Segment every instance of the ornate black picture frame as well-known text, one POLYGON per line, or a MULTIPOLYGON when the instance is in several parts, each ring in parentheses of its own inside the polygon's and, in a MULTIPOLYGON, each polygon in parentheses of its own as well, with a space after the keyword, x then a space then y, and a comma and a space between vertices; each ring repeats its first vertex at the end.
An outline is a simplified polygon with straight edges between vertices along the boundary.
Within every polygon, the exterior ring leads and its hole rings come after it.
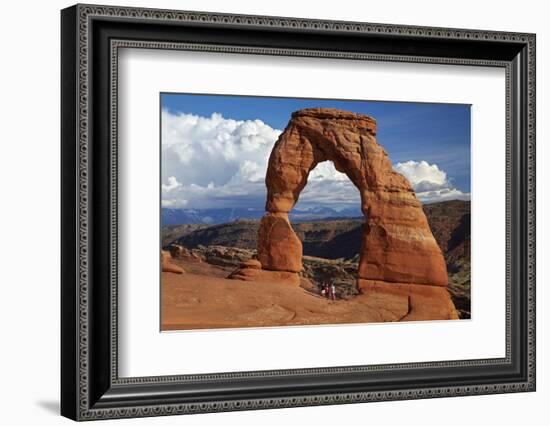
POLYGON ((62 339, 61 414, 75 420, 84 420, 240 410, 529 391, 535 391, 535 34, 517 33, 314 20, 85 5, 76 5, 61 11, 62 97, 62 268, 61 301, 62 339), (506 278, 506 354, 505 358, 420 363, 352 366, 329 366, 325 368, 151 377, 119 378, 117 362, 117 145, 117 52, 120 47, 188 50, 369 60, 501 67, 506 70, 507 147, 506 278))

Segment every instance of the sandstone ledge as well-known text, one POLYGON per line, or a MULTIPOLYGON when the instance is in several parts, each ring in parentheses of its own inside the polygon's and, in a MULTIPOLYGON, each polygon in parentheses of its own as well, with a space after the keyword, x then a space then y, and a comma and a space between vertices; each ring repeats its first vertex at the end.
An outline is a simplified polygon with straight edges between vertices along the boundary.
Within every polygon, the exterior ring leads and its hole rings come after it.
POLYGON ((167 251, 162 250, 161 255, 161 268, 162 272, 167 272, 179 274, 183 274, 185 272, 183 268, 179 266, 172 263, 171 262, 171 256, 169 252, 167 251))
POLYGON ((397 296, 408 299, 409 309, 408 313, 400 321, 435 320, 441 320, 460 319, 448 291, 445 287, 404 283, 390 283, 382 281, 358 279, 358 287, 362 294, 366 296, 370 296, 380 294, 385 294, 397 296))
POLYGON ((307 118, 312 118, 320 120, 329 120, 336 121, 345 120, 354 122, 359 127, 366 128, 371 135, 376 135, 377 127, 376 120, 368 115, 362 114, 330 108, 306 108, 293 112, 291 116, 292 119, 307 118))
POLYGON ((282 271, 272 271, 260 269, 253 267, 248 267, 244 266, 239 268, 231 273, 227 278, 229 279, 255 282, 253 281, 272 282, 277 285, 290 285, 296 287, 298 287, 300 283, 300 278, 297 273, 282 271))

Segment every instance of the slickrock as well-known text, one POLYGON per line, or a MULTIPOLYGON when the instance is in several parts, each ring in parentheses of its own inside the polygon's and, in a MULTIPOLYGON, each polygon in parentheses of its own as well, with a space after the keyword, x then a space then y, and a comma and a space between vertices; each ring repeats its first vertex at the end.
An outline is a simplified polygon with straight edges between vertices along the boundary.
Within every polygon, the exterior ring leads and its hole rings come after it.
POLYGON ((244 268, 257 269, 261 269, 262 266, 260 261, 256 259, 250 259, 243 261, 240 266, 240 267, 244 268))
POLYGON ((171 256, 170 252, 163 250, 161 252, 161 256, 162 260, 161 267, 162 272, 169 272, 173 273, 182 274, 185 272, 183 268, 172 263, 171 262, 171 256))
POLYGON ((251 268, 240 268, 232 272, 227 278, 229 279, 245 281, 262 282, 270 282, 276 285, 290 285, 297 288, 300 284, 300 276, 296 273, 284 271, 274 271, 251 268))
POLYGON ((437 320, 460 319, 452 301, 449 293, 446 288, 439 286, 435 286, 400 283, 390 283, 382 281, 365 280, 359 279, 357 284, 363 295, 369 296, 376 295, 388 295, 399 296, 408 299, 408 303, 409 309, 407 314, 400 319, 402 321, 437 320))

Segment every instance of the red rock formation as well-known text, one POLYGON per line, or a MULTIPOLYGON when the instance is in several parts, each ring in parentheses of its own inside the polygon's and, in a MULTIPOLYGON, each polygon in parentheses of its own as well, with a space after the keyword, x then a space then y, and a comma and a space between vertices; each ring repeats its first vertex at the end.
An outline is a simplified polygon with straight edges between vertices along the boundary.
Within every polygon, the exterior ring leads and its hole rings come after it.
POLYGON ((260 224, 258 242, 258 257, 264 269, 291 272, 299 272, 302 268, 302 243, 290 225, 287 212, 274 212, 272 213, 267 213, 262 219, 260 224))
MULTIPOLYGON (((398 291, 402 294, 412 295, 411 304, 419 306, 418 300, 431 300, 432 304, 424 319, 457 317, 446 289, 419 291, 416 285, 447 286, 447 272, 443 255, 432 234, 426 217, 410 183, 405 177, 393 170, 391 162, 386 152, 376 141, 376 121, 369 116, 333 109, 310 108, 294 112, 286 128, 277 141, 270 156, 266 179, 267 192, 266 213, 260 224, 258 248, 258 258, 264 269, 278 271, 297 272, 301 270, 302 246, 289 223, 288 214, 298 200, 299 194, 306 185, 309 174, 319 162, 331 160, 337 170, 347 175, 360 192, 362 209, 366 222, 364 229, 358 274, 359 278, 359 288, 366 292, 379 292, 398 291), (387 287, 390 283, 399 284, 392 289, 387 287)), ((423 317, 417 306, 415 317, 423 317)))
POLYGON ((458 314, 452 301, 449 293, 446 288, 439 286, 399 283, 390 283, 382 281, 366 280, 358 279, 358 285, 363 295, 369 296, 376 295, 381 295, 386 296, 390 295, 402 297, 407 300, 408 306, 408 313, 399 320, 403 321, 428 320, 436 320, 459 319, 458 314))
POLYGON ((162 249, 161 254, 161 268, 162 272, 170 272, 179 274, 183 274, 185 271, 181 267, 171 263, 171 256, 169 252, 162 249))
POLYGON ((172 258, 180 258, 192 256, 188 249, 183 246, 176 244, 170 244, 172 245, 168 246, 168 251, 169 251, 172 258))
POLYGON ((252 259, 254 258, 243 261, 240 265, 241 268, 259 269, 263 269, 262 268, 261 262, 256 259, 252 259))
POLYGON ((296 287, 300 285, 300 278, 298 274, 294 272, 262 269, 262 263, 258 260, 254 258, 250 258, 240 262, 238 268, 229 274, 227 278, 232 279, 246 281, 254 281, 275 282, 279 284, 289 284, 296 287))
POLYGON ((266 180, 267 191, 266 214, 261 223, 259 234, 258 257, 265 269, 288 271, 299 271, 301 267, 301 245, 288 222, 288 213, 293 207, 306 184, 309 173, 319 162, 331 160, 339 171, 345 173, 360 191, 362 208, 367 224, 363 237, 359 272, 359 278, 392 282, 424 284, 446 286, 447 274, 444 258, 431 232, 425 215, 411 185, 405 177, 393 170, 391 162, 386 152, 376 141, 376 121, 368 116, 332 109, 311 108, 294 112, 288 125, 277 141, 270 156, 266 180))
POLYGON ((297 273, 284 271, 273 271, 262 269, 258 269, 254 267, 249 267, 243 266, 232 272, 227 278, 229 279, 256 282, 260 281, 263 282, 272 282, 278 285, 288 285, 294 287, 298 287, 300 283, 300 277, 297 273))

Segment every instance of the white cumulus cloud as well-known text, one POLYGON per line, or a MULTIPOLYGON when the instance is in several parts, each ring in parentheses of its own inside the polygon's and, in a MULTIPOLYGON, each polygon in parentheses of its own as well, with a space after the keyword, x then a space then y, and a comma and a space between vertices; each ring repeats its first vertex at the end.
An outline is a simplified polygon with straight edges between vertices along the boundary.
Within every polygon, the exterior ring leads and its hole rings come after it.
MULTIPOLYGON (((281 132, 260 120, 237 120, 226 118, 217 112, 208 117, 162 110, 162 206, 173 208, 222 208, 226 207, 263 208, 266 196, 265 177, 269 156, 274 144, 281 132)), ((301 193, 297 208, 305 209, 322 205, 338 209, 359 206, 359 192, 345 174, 336 171, 332 162, 327 161, 319 164, 310 174, 307 185, 301 193)), ((452 186, 445 172, 436 165, 425 162, 408 161, 394 165, 396 170, 406 176, 412 183, 420 200, 426 202, 458 198, 469 198, 469 194, 465 194, 452 186)))
POLYGON ((224 118, 221 114, 213 113, 209 118, 183 113, 174 113, 163 109, 162 114, 162 199, 163 205, 175 208, 210 208, 234 206, 239 205, 261 207, 265 201, 265 186, 263 182, 267 166, 267 161, 273 145, 281 131, 271 127, 260 120, 236 120, 224 118))
POLYGON ((424 160, 420 161, 415 161, 412 160, 398 163, 393 166, 395 170, 403 175, 409 180, 413 187, 418 198, 425 203, 455 199, 470 200, 470 194, 464 192, 453 186, 452 182, 448 179, 446 172, 440 169, 437 164, 430 164, 424 160))
POLYGON ((164 193, 168 193, 181 187, 181 185, 174 176, 171 176, 167 178, 167 182, 166 184, 162 183, 162 192, 164 193))

